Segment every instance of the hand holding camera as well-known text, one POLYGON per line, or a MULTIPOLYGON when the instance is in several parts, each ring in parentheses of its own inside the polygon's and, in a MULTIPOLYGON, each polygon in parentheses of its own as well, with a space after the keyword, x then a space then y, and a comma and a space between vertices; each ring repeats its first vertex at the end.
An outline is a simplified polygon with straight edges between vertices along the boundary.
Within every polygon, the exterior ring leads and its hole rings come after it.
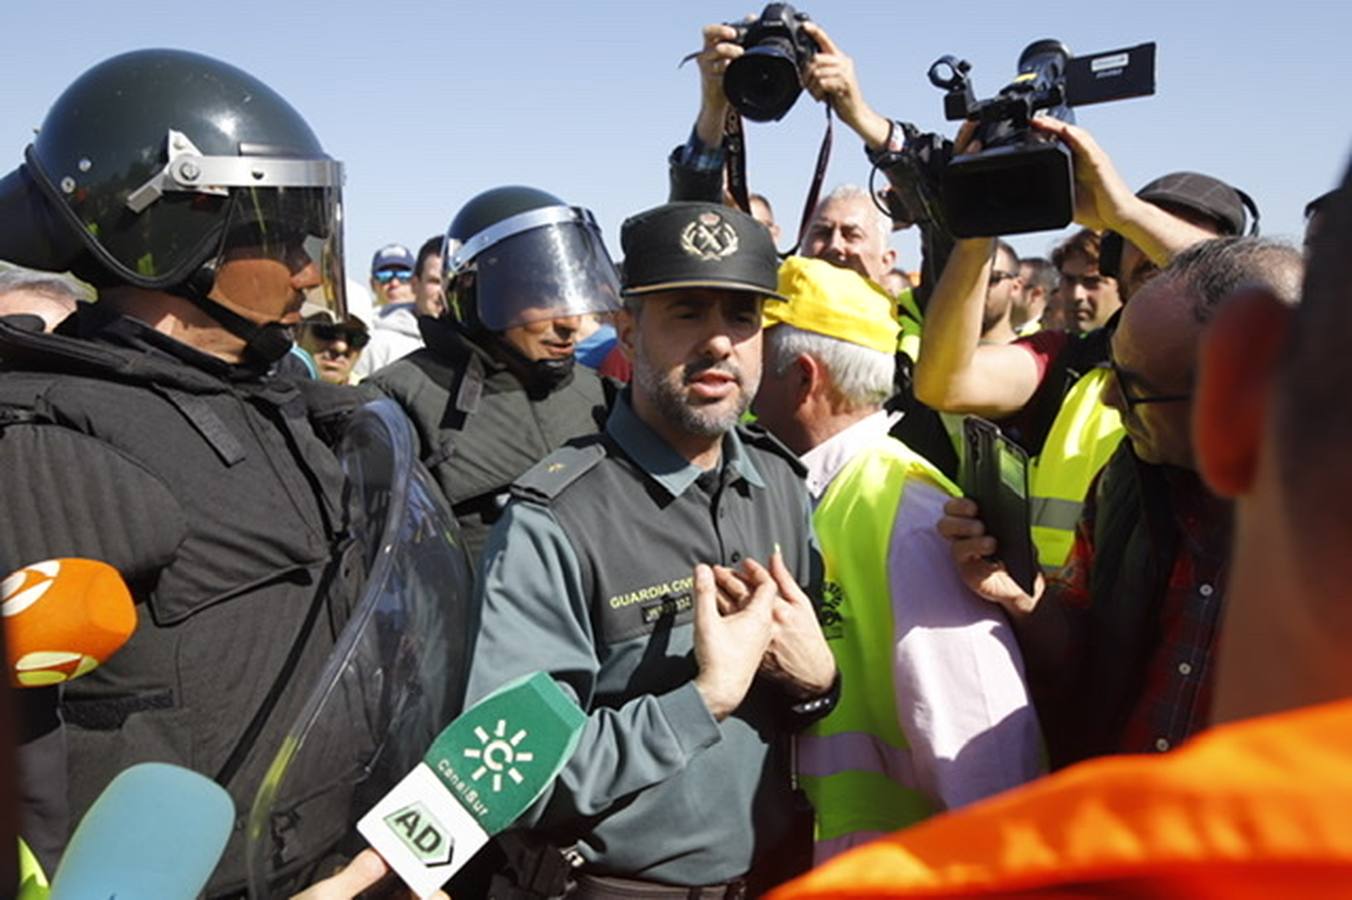
POLYGON ((1088 131, 1055 118, 1042 116, 1033 119, 1030 124, 1036 131, 1055 137, 1065 144, 1072 151, 1075 192, 1074 219, 1079 225, 1099 231, 1115 230, 1120 227, 1124 210, 1141 201, 1134 195, 1117 172, 1107 152, 1102 149, 1088 131))
POLYGON ((863 97, 856 74, 853 60, 840 49, 823 28, 814 22, 806 21, 802 27, 820 48, 807 65, 803 80, 804 86, 815 100, 829 103, 842 121, 858 134, 871 149, 878 149, 886 143, 890 129, 890 122, 871 108, 863 97))
POLYGON ((724 74, 732 61, 743 55, 744 49, 738 41, 738 28, 728 24, 711 24, 703 28, 703 49, 694 56, 699 68, 701 79, 701 106, 696 125, 696 132, 700 140, 708 146, 715 146, 721 141, 728 104, 723 85, 724 74))

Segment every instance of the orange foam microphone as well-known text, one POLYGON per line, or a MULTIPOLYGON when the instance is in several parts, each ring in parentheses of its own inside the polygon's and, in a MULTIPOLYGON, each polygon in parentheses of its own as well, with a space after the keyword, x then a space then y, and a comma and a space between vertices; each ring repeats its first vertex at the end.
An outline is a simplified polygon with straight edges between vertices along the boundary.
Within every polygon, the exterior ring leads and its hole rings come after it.
POLYGON ((30 564, 7 575, 0 584, 0 614, 4 619, 9 681, 14 687, 39 687, 57 684, 81 676, 97 667, 125 644, 136 627, 137 613, 128 587, 118 571, 107 563, 81 558, 58 558, 30 564))

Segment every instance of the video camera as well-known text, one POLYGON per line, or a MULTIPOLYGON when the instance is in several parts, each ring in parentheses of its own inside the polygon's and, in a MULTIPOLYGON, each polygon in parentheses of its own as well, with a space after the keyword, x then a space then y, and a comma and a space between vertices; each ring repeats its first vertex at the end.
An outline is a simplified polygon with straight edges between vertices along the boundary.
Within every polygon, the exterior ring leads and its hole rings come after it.
POLYGON ((1155 43, 1074 58, 1062 42, 1048 39, 1031 43, 1019 57, 1018 76, 994 98, 977 101, 969 77, 970 63, 950 56, 941 57, 928 69, 930 83, 946 91, 944 107, 947 120, 978 122, 973 140, 981 145, 976 152, 954 155, 952 141, 935 134, 922 134, 913 126, 905 124, 906 144, 900 155, 904 166, 900 182, 894 173, 888 211, 895 220, 914 223, 935 222, 956 237, 994 236, 1062 228, 1071 222, 1076 204, 1071 151, 1064 144, 1031 128, 1030 121, 1039 111, 1071 124, 1075 121, 1071 107, 1153 94, 1155 89, 1155 43))

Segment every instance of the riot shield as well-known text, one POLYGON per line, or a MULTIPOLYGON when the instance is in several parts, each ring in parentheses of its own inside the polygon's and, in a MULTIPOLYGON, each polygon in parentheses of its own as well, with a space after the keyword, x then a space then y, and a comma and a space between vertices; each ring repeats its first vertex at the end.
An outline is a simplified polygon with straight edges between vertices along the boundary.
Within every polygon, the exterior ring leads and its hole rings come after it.
POLYGON ((251 898, 271 897, 293 889, 320 857, 346 854, 345 842, 360 841, 354 826, 367 809, 414 767, 437 734, 456 714, 462 701, 470 630, 472 571, 455 522, 426 470, 416 461, 411 424, 394 402, 384 399, 365 405, 350 423, 338 452, 349 481, 357 565, 365 567, 365 584, 328 660, 256 793, 247 823, 246 858, 251 898))

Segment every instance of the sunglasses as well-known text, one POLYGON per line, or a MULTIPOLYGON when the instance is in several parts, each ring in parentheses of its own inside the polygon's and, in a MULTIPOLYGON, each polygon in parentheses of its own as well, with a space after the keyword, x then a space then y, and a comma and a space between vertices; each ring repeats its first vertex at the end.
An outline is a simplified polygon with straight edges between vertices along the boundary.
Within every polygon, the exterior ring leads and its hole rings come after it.
POLYGON ((311 332, 316 339, 327 342, 344 341, 352 350, 361 350, 369 343, 370 337, 369 332, 362 330, 352 329, 337 325, 322 324, 308 325, 311 332))
POLYGON ((387 284, 392 281, 411 281, 412 276, 412 272, 404 269, 391 268, 378 270, 373 274, 373 278, 380 284, 387 284))

